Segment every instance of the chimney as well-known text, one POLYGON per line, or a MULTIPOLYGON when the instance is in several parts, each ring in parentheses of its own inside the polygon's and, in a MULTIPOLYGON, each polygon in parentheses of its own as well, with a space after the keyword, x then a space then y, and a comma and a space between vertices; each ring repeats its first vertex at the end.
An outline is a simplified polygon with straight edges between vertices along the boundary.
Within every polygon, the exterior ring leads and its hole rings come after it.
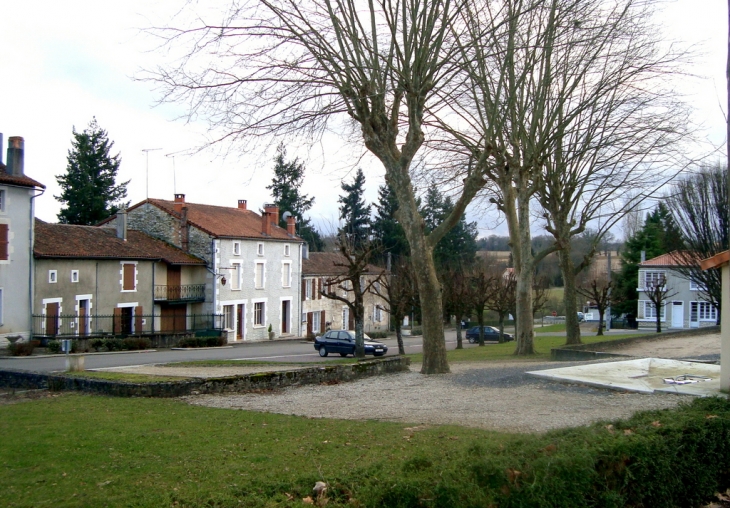
POLYGON ((271 218, 268 209, 265 209, 262 213, 262 234, 267 236, 271 236, 271 218))
POLYGON ((309 259, 309 247, 307 243, 303 243, 305 244, 302 244, 302 259, 309 259))
POLYGON ((247 200, 240 200, 239 198, 238 203, 238 209, 248 210, 247 209, 247 200))
POLYGON ((188 206, 182 206, 182 202, 180 205, 181 206, 180 233, 181 249, 186 252, 190 251, 189 250, 189 226, 187 218, 188 210, 188 206))
POLYGON ((125 241, 127 240, 127 214, 126 210, 119 210, 116 215, 116 237, 125 241))
POLYGON ((17 136, 12 136, 8 138, 7 160, 6 167, 6 174, 14 176, 24 176, 24 138, 17 136))
POLYGON ((182 212, 183 205, 185 202, 185 194, 175 194, 174 197, 174 211, 178 214, 182 212))
POLYGON ((640 262, 642 263, 646 261, 646 251, 642 250, 640 253, 640 262))
POLYGON ((4 168, 2 151, 3 141, 3 135, 4 134, 0 133, 0 168, 4 168))
POLYGON ((292 215, 291 215, 287 217, 287 233, 290 235, 295 236, 296 234, 296 218, 292 215))

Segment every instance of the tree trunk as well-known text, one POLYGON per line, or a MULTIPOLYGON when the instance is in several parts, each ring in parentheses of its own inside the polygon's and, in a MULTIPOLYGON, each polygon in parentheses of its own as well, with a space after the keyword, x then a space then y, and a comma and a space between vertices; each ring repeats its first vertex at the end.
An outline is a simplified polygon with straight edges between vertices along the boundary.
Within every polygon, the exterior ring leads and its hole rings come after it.
POLYGON ((363 319, 355 319, 356 344, 355 351, 355 357, 360 358, 365 358, 364 341, 363 319))
POLYGON ((657 333, 661 333, 661 324, 660 307, 659 305, 655 305, 656 311, 657 311, 656 324, 656 331, 657 333))
POLYGON ((462 335, 461 322, 461 317, 457 316, 456 331, 457 340, 457 344, 456 349, 463 349, 462 335))
POLYGON ((482 309, 477 309, 477 319, 479 327, 478 344, 480 346, 485 346, 484 339, 484 311, 482 305, 482 309))
POLYGON ((564 283, 564 294, 563 298, 564 302, 566 318, 566 345, 581 344, 580 329, 577 314, 577 296, 575 280, 575 268, 568 249, 558 251, 559 261, 564 283))
MULTIPOLYGON (((515 337, 516 341, 515 355, 534 355, 534 334, 533 311, 532 307, 534 271, 530 229, 530 218, 529 195, 522 189, 518 189, 519 194, 516 201, 517 209, 515 210, 515 199, 505 199, 506 216, 513 250, 514 254, 516 281, 516 311, 514 316, 516 327, 515 337)), ((514 192, 510 186, 510 194, 514 195, 514 192)), ((517 182, 518 187, 522 182, 517 182)), ((528 181, 523 183, 528 186, 528 181)))
POLYGON ((398 347, 399 355, 405 355, 404 345, 402 335, 402 317, 395 320, 395 326, 396 336, 398 347))
POLYGON ((599 307, 599 319, 598 330, 597 335, 600 336, 604 335, 603 331, 604 327, 604 321, 605 309, 599 307))
POLYGON ((504 337, 504 322, 505 314, 501 312, 499 314, 499 343, 503 343, 505 342, 504 337))

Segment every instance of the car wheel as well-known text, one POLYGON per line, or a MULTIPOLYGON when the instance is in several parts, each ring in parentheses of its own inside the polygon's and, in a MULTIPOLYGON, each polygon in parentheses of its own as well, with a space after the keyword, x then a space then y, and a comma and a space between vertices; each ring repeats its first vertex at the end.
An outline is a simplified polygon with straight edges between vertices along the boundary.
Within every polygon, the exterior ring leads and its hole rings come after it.
POLYGON ((476 341, 476 339, 472 337, 471 337, 467 339, 470 344, 474 344, 476 341))
POLYGON ((341 358, 342 357, 346 357, 347 355, 347 353, 340 353, 341 358))
POLYGON ((319 355, 320 357, 324 357, 328 356, 328 353, 325 346, 321 346, 319 350, 319 355))

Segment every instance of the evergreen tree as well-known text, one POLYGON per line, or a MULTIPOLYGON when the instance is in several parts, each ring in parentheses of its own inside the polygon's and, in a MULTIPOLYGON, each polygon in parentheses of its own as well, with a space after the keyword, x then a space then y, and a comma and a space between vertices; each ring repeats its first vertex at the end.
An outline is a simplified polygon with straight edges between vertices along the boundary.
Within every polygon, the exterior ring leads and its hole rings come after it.
MULTIPOLYGON (((465 213, 456 225, 439 241, 434 250, 434 260, 438 267, 442 268, 470 266, 474 262, 477 249, 477 239, 478 232, 476 222, 467 223, 465 213)), ((436 228, 455 208, 450 196, 443 198, 435 185, 431 185, 427 192, 424 204, 421 208, 421 215, 423 216, 427 233, 436 228)))
POLYGON ((629 314, 636 315, 638 302, 638 294, 636 290, 638 286, 638 265, 641 261, 641 252, 644 251, 647 260, 669 252, 684 249, 681 232, 677 226, 670 212, 664 203, 659 203, 655 209, 648 215, 643 227, 633 236, 626 241, 622 255, 622 269, 615 282, 617 298, 621 303, 614 305, 611 310, 613 315, 629 314))
POLYGON ((349 184, 342 182, 341 187, 346 194, 339 197, 340 209, 340 219, 344 221, 343 225, 340 231, 355 250, 362 247, 369 241, 370 235, 370 205, 366 205, 362 197, 364 193, 365 176, 360 168, 358 170, 353 183, 349 184))
POLYGON ((389 185, 385 184, 379 187, 378 194, 378 202, 374 204, 376 211, 372 226, 372 237, 380 242, 384 254, 389 253, 397 257, 409 255, 409 246, 402 227, 395 218, 395 213, 398 207, 396 198, 394 193, 389 185))
MULTIPOLYGON (((272 192, 273 200, 282 213, 288 210, 297 220, 297 234, 307 242, 312 251, 320 251, 324 250, 324 244, 319 234, 309 219, 304 217, 304 213, 311 209, 315 198, 300 193, 306 166, 297 158, 292 161, 286 161, 286 150, 281 143, 277 148, 277 152, 275 157, 274 176, 271 185, 266 187, 272 192)), ((286 221, 280 217, 280 226, 286 229, 286 221)))
POLYGON ((100 127, 94 117, 88 126, 81 134, 73 128, 72 148, 68 152, 66 174, 55 176, 62 190, 60 196, 54 196, 58 201, 65 205, 58 214, 59 223, 82 225, 93 225, 129 206, 129 202, 121 202, 127 195, 128 181, 116 185, 116 177, 121 161, 119 153, 111 157, 110 152, 114 143, 108 139, 107 132, 100 127))

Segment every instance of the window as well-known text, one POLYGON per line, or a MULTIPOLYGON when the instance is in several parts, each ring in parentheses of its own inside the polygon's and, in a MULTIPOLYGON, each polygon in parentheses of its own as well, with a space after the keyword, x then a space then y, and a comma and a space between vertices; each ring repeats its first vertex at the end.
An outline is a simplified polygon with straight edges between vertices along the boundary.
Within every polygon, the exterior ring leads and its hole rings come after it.
POLYGON ((374 282, 373 287, 374 293, 380 295, 381 293, 381 287, 380 282, 374 282))
POLYGON ((257 246, 257 252, 258 256, 263 256, 264 254, 264 244, 262 243, 258 243, 257 246))
POLYGON ((376 305, 375 308, 374 317, 374 321, 379 322, 383 321, 382 320, 382 308, 380 305, 376 305))
POLYGON ((6 199, 5 190, 0 190, 0 212, 4 212, 5 210, 5 205, 6 199))
POLYGON ((240 262, 232 264, 231 285, 231 290, 241 290, 242 272, 242 266, 240 262))
POLYGON ((71 273, 71 282, 74 283, 78 283, 79 281, 79 270, 72 270, 71 273))
POLYGON ((241 243, 237 241, 235 242, 233 242, 233 255, 239 256, 241 253, 241 243))
POLYGON ((663 271, 646 271, 641 278, 641 282, 643 282, 640 289, 649 289, 660 286, 664 285, 666 281, 665 272, 663 271))
POLYGON ((231 330, 234 329, 234 305, 224 305, 223 308, 223 328, 231 330))
POLYGON ((706 287, 701 280, 698 280, 695 276, 691 276, 690 279, 690 290, 697 291, 706 291, 706 287))
POLYGON ((698 316, 700 321, 710 321, 715 322, 717 318, 716 308, 708 302, 698 302, 698 316))
POLYGON ((4 324, 3 299, 3 290, 4 289, 0 288, 0 326, 4 324))
POLYGON ((318 333, 322 330, 320 330, 321 319, 321 315, 320 311, 316 311, 312 313, 312 326, 311 328, 313 333, 318 333))
POLYGON ((265 306, 265 302, 255 302, 254 305, 254 326, 264 326, 265 306))
POLYGON ((48 275, 48 282, 51 283, 56 283, 57 281, 57 270, 49 270, 48 275))
POLYGON ((265 263, 256 263, 255 268, 255 289, 263 289, 265 281, 264 276, 264 271, 265 263))
POLYGON ((285 244, 284 249, 284 255, 285 257, 289 257, 290 255, 290 246, 289 244, 285 244))
POLYGON ((312 286, 313 280, 311 279, 306 279, 305 282, 305 300, 311 300, 312 298, 312 286))
POLYGON ((136 291, 136 264, 132 263, 122 263, 122 291, 136 291))
MULTIPOLYGON (((651 319, 655 320, 657 316, 656 309, 655 305, 650 301, 639 301, 639 319, 651 319)), ((666 305, 662 305, 660 311, 660 319, 663 320, 665 319, 666 309, 666 305)))
POLYGON ((9 260, 9 226, 6 224, 0 224, 0 260, 9 260))
POLYGON ((284 262, 282 266, 282 287, 291 287, 291 262, 284 262))

